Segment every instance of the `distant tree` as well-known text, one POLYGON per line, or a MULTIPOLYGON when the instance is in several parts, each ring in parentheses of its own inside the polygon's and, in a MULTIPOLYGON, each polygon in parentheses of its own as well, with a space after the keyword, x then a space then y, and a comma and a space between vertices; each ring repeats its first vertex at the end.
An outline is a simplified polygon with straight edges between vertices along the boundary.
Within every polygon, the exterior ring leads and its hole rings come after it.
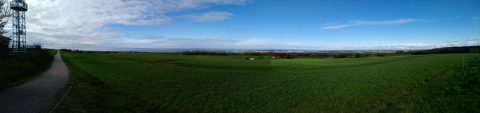
POLYGON ((4 58, 4 57, 8 56, 9 50, 8 46, 9 48, 10 41, 11 39, 4 35, 8 32, 8 31, 4 29, 8 22, 8 20, 7 20, 10 15, 8 7, 6 7, 7 0, 0 0, 0 58, 4 58))
POLYGON ((38 43, 36 44, 35 44, 27 46, 28 51, 38 51, 42 50, 42 45, 38 43))
POLYGON ((363 56, 359 53, 355 53, 355 58, 361 58, 363 56))

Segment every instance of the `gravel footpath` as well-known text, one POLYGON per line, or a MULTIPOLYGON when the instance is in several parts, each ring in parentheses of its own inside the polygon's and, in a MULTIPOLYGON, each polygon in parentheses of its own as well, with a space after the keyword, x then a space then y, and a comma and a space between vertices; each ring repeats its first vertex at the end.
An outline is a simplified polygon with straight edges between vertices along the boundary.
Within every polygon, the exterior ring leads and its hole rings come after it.
POLYGON ((53 99, 57 92, 63 88, 67 81, 69 76, 69 71, 67 67, 60 56, 60 52, 56 54, 53 63, 49 70, 44 73, 38 77, 31 81, 22 85, 7 89, 1 92, 0 93, 0 113, 38 113, 42 112, 48 108, 49 102, 53 99))

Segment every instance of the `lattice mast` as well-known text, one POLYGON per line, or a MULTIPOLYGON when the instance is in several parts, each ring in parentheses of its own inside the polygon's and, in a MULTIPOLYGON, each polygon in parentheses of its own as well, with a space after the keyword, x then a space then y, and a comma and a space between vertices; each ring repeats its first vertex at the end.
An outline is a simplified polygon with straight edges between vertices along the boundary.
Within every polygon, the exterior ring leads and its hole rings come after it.
POLYGON ((12 33, 12 42, 11 46, 13 50, 13 52, 22 52, 26 51, 26 30, 25 13, 28 9, 28 5, 26 4, 24 0, 13 0, 11 1, 10 2, 10 8, 12 11, 12 26, 13 24, 12 33))

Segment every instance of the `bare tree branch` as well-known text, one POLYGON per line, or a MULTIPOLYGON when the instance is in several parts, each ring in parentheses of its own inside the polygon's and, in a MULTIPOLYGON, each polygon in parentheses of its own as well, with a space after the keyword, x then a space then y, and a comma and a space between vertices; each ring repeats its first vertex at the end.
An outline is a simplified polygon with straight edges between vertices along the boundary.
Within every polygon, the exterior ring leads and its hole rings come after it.
POLYGON ((7 5, 8 1, 6 0, 0 0, 0 58, 5 57, 8 53, 8 47, 11 39, 8 37, 4 35, 7 33, 9 32, 5 29, 6 24, 7 26, 8 20, 9 18, 11 13, 8 11, 10 11, 7 5))
POLYGON ((10 17, 10 10, 7 6, 7 0, 0 0, 0 34, 2 37, 6 37, 4 35, 9 31, 5 30, 5 26, 7 25, 8 21, 8 17, 10 17))

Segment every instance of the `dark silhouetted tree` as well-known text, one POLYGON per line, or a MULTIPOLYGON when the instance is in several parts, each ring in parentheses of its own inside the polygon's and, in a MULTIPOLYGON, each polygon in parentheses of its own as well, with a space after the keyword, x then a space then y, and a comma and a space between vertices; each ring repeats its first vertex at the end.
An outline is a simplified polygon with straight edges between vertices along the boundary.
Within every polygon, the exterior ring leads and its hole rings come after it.
POLYGON ((8 31, 4 29, 8 22, 8 17, 10 16, 9 9, 6 5, 8 3, 7 0, 0 0, 0 58, 6 58, 4 57, 8 56, 9 50, 8 46, 9 48, 10 41, 11 39, 4 35, 8 32, 8 31))

